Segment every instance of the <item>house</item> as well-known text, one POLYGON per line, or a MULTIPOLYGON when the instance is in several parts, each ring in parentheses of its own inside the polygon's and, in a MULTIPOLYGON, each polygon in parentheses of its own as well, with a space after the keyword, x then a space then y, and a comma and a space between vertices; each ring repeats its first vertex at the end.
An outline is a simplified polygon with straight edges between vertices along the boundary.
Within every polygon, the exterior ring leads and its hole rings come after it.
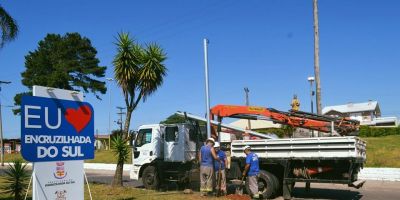
POLYGON ((328 106, 322 109, 322 114, 331 116, 342 117, 348 117, 348 118, 360 121, 360 125, 379 126, 398 126, 398 121, 396 117, 381 117, 381 112, 380 107, 377 101, 371 101, 366 102, 358 103, 350 103, 342 105, 328 106))
POLYGON ((3 139, 3 148, 0 148, 0 153, 2 149, 4 149, 4 153, 10 154, 11 153, 20 153, 21 143, 20 139, 3 139))
POLYGON ((109 135, 103 134, 96 134, 95 137, 95 143, 94 141, 95 149, 98 150, 108 150, 109 146, 109 142, 110 138, 109 135))

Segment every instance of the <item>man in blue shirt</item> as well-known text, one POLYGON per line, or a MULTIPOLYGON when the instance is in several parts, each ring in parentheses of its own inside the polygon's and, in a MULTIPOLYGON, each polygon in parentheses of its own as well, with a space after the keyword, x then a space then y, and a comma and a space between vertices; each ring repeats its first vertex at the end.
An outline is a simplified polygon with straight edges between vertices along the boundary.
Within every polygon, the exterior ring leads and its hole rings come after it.
POLYGON ((214 160, 219 163, 219 159, 216 154, 214 147, 215 141, 213 138, 208 138, 205 145, 201 147, 199 155, 200 169, 200 191, 202 196, 206 196, 207 194, 212 192, 212 185, 214 170, 214 160))
POLYGON ((245 146, 244 148, 244 152, 246 155, 246 163, 245 168, 243 172, 243 177, 247 175, 247 180, 251 194, 250 195, 255 199, 259 199, 258 183, 259 167, 259 163, 258 156, 254 153, 251 152, 251 147, 249 146, 245 146))
POLYGON ((217 181, 216 188, 218 192, 217 193, 219 194, 226 195, 227 192, 226 187, 226 178, 225 169, 227 165, 227 160, 225 152, 220 149, 220 145, 219 142, 216 142, 214 146, 216 153, 220 161, 221 162, 214 162, 214 164, 215 176, 217 181))

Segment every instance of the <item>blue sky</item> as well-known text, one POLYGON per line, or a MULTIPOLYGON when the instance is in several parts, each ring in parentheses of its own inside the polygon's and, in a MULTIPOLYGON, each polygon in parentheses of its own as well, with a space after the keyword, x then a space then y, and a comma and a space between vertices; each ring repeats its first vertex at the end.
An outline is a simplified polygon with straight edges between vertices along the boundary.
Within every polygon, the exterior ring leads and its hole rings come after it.
MULTIPOLYGON (((158 42, 169 55, 165 63, 168 69, 168 75, 163 86, 133 113, 131 128, 136 129, 140 124, 157 123, 178 110, 204 115, 205 111, 204 83, 203 38, 209 38, 209 57, 211 105, 222 104, 244 104, 243 86, 250 87, 250 104, 288 110, 293 93, 299 96, 302 110, 310 111, 310 104, 308 76, 313 75, 313 29, 312 0, 266 0, 250 1, 204 0, 192 1, 182 0, 156 1, 152 0, 140 1, 90 1, 42 0, 38 1, 0 1, 1 5, 17 20, 20 27, 20 33, 17 39, 0 50, 0 80, 10 80, 13 84, 3 87, 0 98, 4 105, 12 105, 14 94, 28 90, 21 83, 20 73, 24 70, 24 56, 37 48, 37 44, 48 33, 78 32, 91 40, 98 53, 101 64, 108 67, 106 77, 113 77, 112 60, 116 52, 114 43, 116 34, 121 31, 129 31, 139 43, 158 42)), ((400 5, 399 1, 346 0, 328 1, 319 0, 320 39, 320 55, 322 98, 323 106, 371 100, 378 100, 384 116, 400 116, 399 95, 400 37, 400 27, 398 22, 400 5)), ((101 102, 88 93, 86 100, 95 107, 95 127, 101 134, 108 130, 108 92, 101 102)), ((3 107, 4 134, 6 138, 20 137, 20 118, 13 115, 10 108, 3 107)), ((124 105, 120 89, 114 84, 108 84, 112 98, 111 115, 113 120, 117 119, 115 107, 124 105)), ((112 122, 112 129, 117 129, 117 125, 112 122)))

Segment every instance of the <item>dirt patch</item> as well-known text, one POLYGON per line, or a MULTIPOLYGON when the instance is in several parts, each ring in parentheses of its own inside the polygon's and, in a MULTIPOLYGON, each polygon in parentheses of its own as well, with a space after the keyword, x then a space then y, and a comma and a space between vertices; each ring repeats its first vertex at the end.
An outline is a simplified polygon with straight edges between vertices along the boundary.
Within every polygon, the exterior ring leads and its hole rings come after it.
POLYGON ((225 197, 231 200, 251 200, 251 198, 247 195, 229 194, 231 195, 228 195, 225 197))

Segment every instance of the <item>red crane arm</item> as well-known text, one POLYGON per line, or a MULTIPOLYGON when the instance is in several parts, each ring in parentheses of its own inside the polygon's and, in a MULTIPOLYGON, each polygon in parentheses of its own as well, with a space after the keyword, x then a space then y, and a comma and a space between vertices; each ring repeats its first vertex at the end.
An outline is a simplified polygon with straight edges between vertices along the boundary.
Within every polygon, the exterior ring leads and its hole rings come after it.
POLYGON ((224 105, 217 105, 211 109, 211 118, 214 119, 214 116, 218 117, 218 121, 221 121, 225 117, 246 119, 259 120, 268 120, 272 121, 276 123, 287 125, 294 127, 298 127, 325 132, 331 132, 332 126, 332 121, 335 130, 340 134, 347 134, 354 131, 358 130, 359 123, 357 121, 340 118, 336 118, 324 116, 317 115, 309 113, 291 111, 293 112, 284 112, 269 108, 250 106, 224 105))

